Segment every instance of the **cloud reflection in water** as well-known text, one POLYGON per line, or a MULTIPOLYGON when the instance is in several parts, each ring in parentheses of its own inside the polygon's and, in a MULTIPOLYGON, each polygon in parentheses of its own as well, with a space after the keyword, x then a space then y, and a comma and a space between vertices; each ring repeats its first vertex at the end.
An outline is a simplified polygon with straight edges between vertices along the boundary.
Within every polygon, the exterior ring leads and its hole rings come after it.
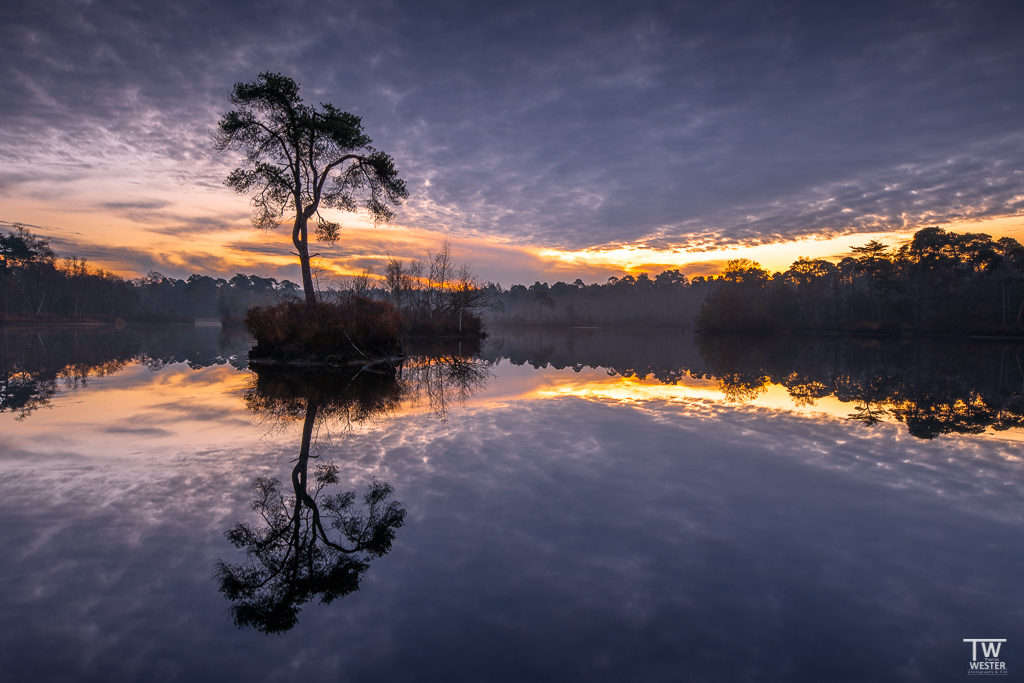
MULTIPOLYGON (((226 365, 190 370, 180 362, 153 372, 139 365, 52 398, 52 406, 18 422, 12 414, 0 415, 0 548, 0 609, 6 615, 0 669, 17 678, 96 680, 358 678, 368 679, 623 680, 671 678, 684 671, 699 679, 802 680, 941 679, 962 668, 961 638, 1013 632, 1024 613, 1020 583, 1024 554, 1016 540, 1024 527, 1024 478, 1013 432, 916 439, 902 423, 884 422, 870 428, 811 406, 794 406, 783 387, 741 406, 727 400, 704 366, 672 386, 584 367, 558 369, 560 346, 542 368, 498 362, 489 383, 438 421, 428 401, 396 409, 321 444, 321 462, 333 461, 345 489, 362 490, 376 477, 392 485, 408 513, 391 553, 375 560, 360 589, 335 606, 304 609, 300 626, 275 638, 236 629, 210 577, 210 567, 228 552, 222 532, 250 515, 247 484, 255 477, 278 477, 292 469, 303 420, 276 431, 250 419, 243 399, 249 376, 226 365), (128 425, 165 430, 168 436, 111 435, 108 428, 128 425)), ((576 364, 608 338, 577 343, 576 364)))

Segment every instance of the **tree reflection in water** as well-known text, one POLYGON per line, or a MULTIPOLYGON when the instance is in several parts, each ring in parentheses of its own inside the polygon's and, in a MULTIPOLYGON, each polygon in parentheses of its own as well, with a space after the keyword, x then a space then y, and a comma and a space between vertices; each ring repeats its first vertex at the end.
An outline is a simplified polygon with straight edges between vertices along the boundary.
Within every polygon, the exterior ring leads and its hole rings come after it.
POLYGON ((55 379, 41 379, 28 373, 15 371, 3 373, 0 377, 0 413, 8 412, 17 413, 17 420, 23 420, 41 407, 47 406, 59 390, 55 379))
POLYGON ((482 356, 491 359, 507 358, 513 364, 579 371, 586 367, 605 370, 611 375, 676 384, 692 377, 716 380, 726 399, 736 402, 755 401, 774 384, 783 386, 796 406, 807 407, 828 396, 853 405, 850 419, 870 426, 889 419, 904 423, 912 436, 927 440, 943 434, 973 434, 1024 427, 1024 347, 1019 340, 986 341, 957 338, 875 338, 797 334, 769 336, 651 334, 640 330, 599 330, 504 328, 492 331, 482 356))
POLYGON ((72 391, 88 385, 91 379, 112 376, 134 363, 141 363, 154 372, 172 363, 187 362, 192 369, 229 363, 238 368, 244 367, 243 357, 248 345, 246 338, 237 333, 223 332, 216 328, 191 328, 182 326, 130 327, 107 326, 34 328, 25 326, 5 326, 0 337, 0 413, 16 413, 18 420, 23 420, 41 408, 49 407, 53 399, 63 391, 72 391))
POLYGON ((137 349, 123 343, 109 334, 83 334, 73 331, 61 330, 57 332, 4 328, 0 343, 0 413, 9 412, 17 414, 17 420, 24 420, 41 408, 50 406, 52 399, 59 394, 61 389, 72 390, 87 386, 91 378, 113 375, 123 369, 137 354, 137 349))
POLYGON ((943 341, 928 345, 845 339, 801 338, 754 340, 702 335, 696 340, 707 369, 729 398, 752 400, 771 382, 785 387, 796 405, 813 406, 817 400, 830 395, 856 406, 848 418, 872 426, 889 418, 904 423, 912 436, 928 440, 943 434, 980 434, 991 428, 998 431, 1024 427, 1024 368, 1020 362, 1024 351, 1018 346, 995 346, 943 341))
POLYGON ((442 421, 447 419, 449 410, 453 404, 460 405, 470 398, 477 389, 485 385, 491 376, 489 364, 458 354, 448 354, 436 356, 412 358, 402 367, 401 376, 406 399, 411 403, 416 404, 425 399, 433 416, 442 421))
POLYGON ((224 534, 233 545, 245 552, 245 562, 231 564, 219 560, 214 571, 221 591, 233 604, 230 609, 238 628, 251 627, 265 633, 281 633, 296 626, 301 606, 316 598, 325 605, 356 590, 371 560, 389 552, 397 530, 402 526, 406 512, 399 502, 391 500, 392 486, 375 478, 362 496, 362 506, 357 506, 355 492, 329 493, 328 488, 339 484, 338 467, 332 463, 317 463, 310 478, 310 459, 317 459, 316 440, 321 429, 340 424, 343 432, 362 422, 388 414, 404 403, 426 398, 433 415, 446 420, 450 404, 465 400, 490 377, 486 364, 458 354, 411 359, 399 367, 365 368, 355 373, 343 373, 258 370, 244 397, 248 408, 274 424, 303 420, 299 456, 291 473, 289 492, 278 478, 260 477, 253 481, 251 507, 263 521, 257 528, 241 521, 224 534))

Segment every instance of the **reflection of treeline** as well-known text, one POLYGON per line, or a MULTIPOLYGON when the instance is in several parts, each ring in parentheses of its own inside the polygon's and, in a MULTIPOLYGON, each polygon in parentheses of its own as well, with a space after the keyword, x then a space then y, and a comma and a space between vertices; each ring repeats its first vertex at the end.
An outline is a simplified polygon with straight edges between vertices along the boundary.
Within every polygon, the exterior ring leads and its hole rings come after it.
POLYGON ((61 259, 45 239, 34 236, 23 228, 17 226, 14 231, 0 237, 0 272, 3 290, 0 311, 6 319, 33 320, 58 318, 82 321, 181 322, 197 318, 240 318, 249 307, 293 298, 298 288, 294 283, 251 275, 238 274, 229 280, 196 274, 185 280, 170 278, 153 271, 143 278, 129 279, 89 267, 85 260, 72 257, 61 259))
POLYGON ((480 356, 492 361, 507 357, 513 364, 579 370, 587 367, 605 369, 611 374, 676 384, 688 375, 715 379, 728 400, 751 401, 773 384, 783 385, 797 405, 814 405, 816 401, 829 395, 851 404, 851 417, 870 424, 888 417, 905 423, 913 436, 928 438, 947 433, 980 433, 988 429, 1024 428, 1024 371, 1024 346, 1000 346, 979 342, 930 340, 926 343, 906 344, 833 336, 783 336, 748 339, 725 336, 689 335, 644 333, 628 330, 499 330, 490 336, 480 356))
POLYGON ((769 274, 756 263, 745 259, 730 261, 717 287, 710 293, 696 320, 699 328, 707 330, 825 329, 888 332, 901 330, 1003 332, 1021 328, 1024 323, 1024 247, 1008 236, 995 240, 983 233, 951 233, 935 227, 918 231, 910 242, 893 251, 875 240, 853 250, 853 254, 834 264, 823 259, 799 259, 784 273, 769 274))
POLYGON ((752 399, 764 391, 769 383, 784 385, 796 404, 811 405, 828 395, 856 405, 851 417, 872 425, 888 416, 906 424, 911 434, 924 439, 947 433, 972 434, 1024 426, 1024 347, 941 342, 914 344, 892 344, 826 337, 748 340, 701 336, 696 340, 709 372, 718 379, 724 392, 735 399, 752 399))
POLYGON ((23 417, 46 405, 62 388, 74 389, 87 384, 90 379, 115 374, 131 362, 142 362, 153 370, 172 363, 186 362, 193 368, 228 363, 243 367, 248 341, 240 334, 223 334, 216 327, 165 327, 145 329, 129 327, 120 329, 112 327, 73 329, 63 328, 32 329, 23 327, 5 328, 0 336, 0 412, 13 412, 23 417))
POLYGON ((604 325, 645 325, 682 326, 691 322, 704 299, 715 286, 701 277, 690 281, 677 270, 667 270, 652 279, 645 274, 612 278, 605 284, 585 284, 579 278, 572 283, 558 282, 553 285, 537 282, 530 286, 518 285, 503 290, 499 285, 489 285, 486 290, 489 307, 487 311, 487 321, 498 324, 557 325, 599 324, 604 325))
POLYGON ((625 377, 652 378, 664 383, 676 383, 689 372, 698 375, 704 374, 704 364, 692 342, 692 338, 679 333, 650 333, 629 329, 505 328, 491 331, 480 357, 493 362, 506 357, 513 365, 529 365, 535 368, 573 369, 577 372, 587 367, 606 369, 625 377))

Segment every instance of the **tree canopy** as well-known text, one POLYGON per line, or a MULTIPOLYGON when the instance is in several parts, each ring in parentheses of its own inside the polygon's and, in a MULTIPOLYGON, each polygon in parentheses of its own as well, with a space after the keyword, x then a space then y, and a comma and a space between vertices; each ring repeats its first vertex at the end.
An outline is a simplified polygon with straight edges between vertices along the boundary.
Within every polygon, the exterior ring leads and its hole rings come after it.
POLYGON ((372 141, 363 131, 361 118, 327 103, 317 107, 304 104, 299 95, 299 85, 292 78, 266 71, 249 83, 236 83, 227 100, 236 108, 222 116, 214 136, 216 149, 240 151, 246 156, 245 166, 231 171, 225 183, 240 194, 252 194, 253 224, 260 229, 274 229, 291 214, 293 242, 299 257, 306 300, 311 303, 316 301, 311 272, 308 242, 308 222, 316 216, 316 235, 321 242, 333 243, 339 239, 341 226, 320 214, 323 208, 351 211, 365 209, 377 223, 390 221, 395 216, 391 206, 400 204, 409 196, 404 182, 399 176, 392 157, 372 146, 372 141))
POLYGON ((729 261, 717 289, 709 294, 698 317, 697 326, 707 330, 829 329, 871 333, 968 331, 978 334, 1019 334, 1024 320, 1024 246, 1008 236, 995 239, 984 233, 955 233, 936 226, 918 230, 911 241, 895 249, 874 240, 863 246, 851 247, 852 254, 834 264, 822 259, 799 258, 786 272, 771 275, 752 262, 729 261))

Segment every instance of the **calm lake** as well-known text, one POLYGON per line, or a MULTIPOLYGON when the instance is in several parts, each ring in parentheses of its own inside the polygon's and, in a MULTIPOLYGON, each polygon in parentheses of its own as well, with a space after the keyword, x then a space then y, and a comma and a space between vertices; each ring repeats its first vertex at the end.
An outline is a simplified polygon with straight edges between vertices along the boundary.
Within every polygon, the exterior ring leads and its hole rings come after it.
POLYGON ((380 373, 288 373, 248 369, 246 337, 211 326, 1 329, 0 420, 0 681, 884 681, 942 681, 968 678, 972 638, 1006 638, 999 655, 1012 680, 1024 675, 1024 462, 1024 346, 989 342, 780 337, 744 340, 655 331, 494 329, 484 344, 421 349, 401 368, 380 373))

